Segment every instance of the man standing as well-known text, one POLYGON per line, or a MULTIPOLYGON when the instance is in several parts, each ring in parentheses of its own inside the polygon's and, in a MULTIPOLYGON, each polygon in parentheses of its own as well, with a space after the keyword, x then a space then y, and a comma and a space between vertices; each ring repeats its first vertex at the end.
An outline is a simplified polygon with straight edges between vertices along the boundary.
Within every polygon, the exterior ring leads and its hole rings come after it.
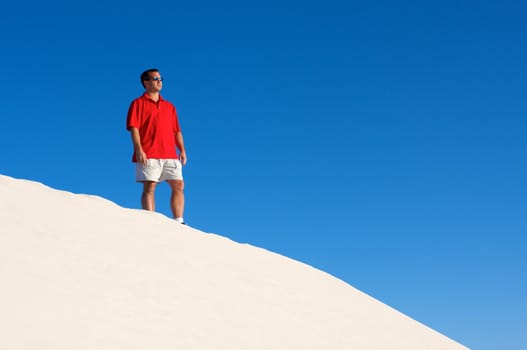
POLYGON ((184 205, 184 185, 182 173, 182 166, 186 164, 187 159, 182 135, 175 107, 172 103, 162 98, 160 92, 164 83, 158 69, 149 69, 142 73, 140 78, 145 91, 143 95, 131 102, 127 118, 127 129, 131 134, 134 151, 132 160, 136 165, 136 181, 143 183, 143 190, 141 200, 142 208, 146 210, 155 211, 155 201, 154 194, 157 184, 166 180, 172 189, 170 204, 174 219, 180 223, 184 223, 183 217, 184 205))

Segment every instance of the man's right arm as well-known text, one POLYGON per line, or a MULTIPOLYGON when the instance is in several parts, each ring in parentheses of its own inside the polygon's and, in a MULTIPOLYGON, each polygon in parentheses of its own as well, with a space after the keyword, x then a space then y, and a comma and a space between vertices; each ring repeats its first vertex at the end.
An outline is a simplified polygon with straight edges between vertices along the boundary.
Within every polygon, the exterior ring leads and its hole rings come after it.
POLYGON ((130 131, 133 145, 137 162, 144 164, 146 164, 147 160, 147 156, 146 155, 142 149, 140 136, 138 128, 132 127, 131 126, 130 131))

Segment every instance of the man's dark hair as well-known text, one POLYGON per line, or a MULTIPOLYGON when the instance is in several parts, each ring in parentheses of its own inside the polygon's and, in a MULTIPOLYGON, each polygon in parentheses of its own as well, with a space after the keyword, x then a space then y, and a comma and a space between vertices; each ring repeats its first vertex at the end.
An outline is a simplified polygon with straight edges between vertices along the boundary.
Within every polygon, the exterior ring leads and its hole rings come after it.
POLYGON ((143 86, 144 87, 145 87, 143 82, 146 81, 148 81, 150 78, 150 73, 159 72, 159 70, 155 68, 151 68, 143 72, 140 77, 141 83, 143 86))

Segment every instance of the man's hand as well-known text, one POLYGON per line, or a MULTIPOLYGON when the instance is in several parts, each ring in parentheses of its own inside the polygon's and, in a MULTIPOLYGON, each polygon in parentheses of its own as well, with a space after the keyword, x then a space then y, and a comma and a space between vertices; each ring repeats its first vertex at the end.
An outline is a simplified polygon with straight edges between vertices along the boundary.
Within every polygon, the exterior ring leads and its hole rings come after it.
POLYGON ((182 151, 179 156, 179 159, 181 163, 183 166, 186 165, 187 159, 186 152, 184 151, 182 151))
POLYGON ((183 136, 181 132, 177 132, 175 135, 175 137, 176 145, 180 152, 179 159, 181 163, 184 167, 185 163, 186 165, 187 159, 186 153, 184 145, 183 136))
POLYGON ((145 165, 147 164, 147 157, 141 146, 140 135, 138 129, 134 127, 133 126, 130 130, 132 141, 134 148, 135 153, 135 157, 138 163, 145 165))
POLYGON ((141 150, 136 150, 136 158, 137 162, 142 163, 140 164, 146 165, 147 163, 147 158, 146 153, 141 150))

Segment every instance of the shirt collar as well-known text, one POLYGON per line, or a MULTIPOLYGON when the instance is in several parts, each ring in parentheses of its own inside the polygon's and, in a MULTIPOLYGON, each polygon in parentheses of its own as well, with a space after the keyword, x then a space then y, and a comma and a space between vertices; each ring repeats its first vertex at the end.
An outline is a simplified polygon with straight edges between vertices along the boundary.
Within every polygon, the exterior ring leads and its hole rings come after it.
MULTIPOLYGON (((143 97, 151 101, 153 101, 149 94, 146 91, 143 95, 143 97)), ((164 101, 164 100, 161 94, 159 94, 159 101, 164 101)))

